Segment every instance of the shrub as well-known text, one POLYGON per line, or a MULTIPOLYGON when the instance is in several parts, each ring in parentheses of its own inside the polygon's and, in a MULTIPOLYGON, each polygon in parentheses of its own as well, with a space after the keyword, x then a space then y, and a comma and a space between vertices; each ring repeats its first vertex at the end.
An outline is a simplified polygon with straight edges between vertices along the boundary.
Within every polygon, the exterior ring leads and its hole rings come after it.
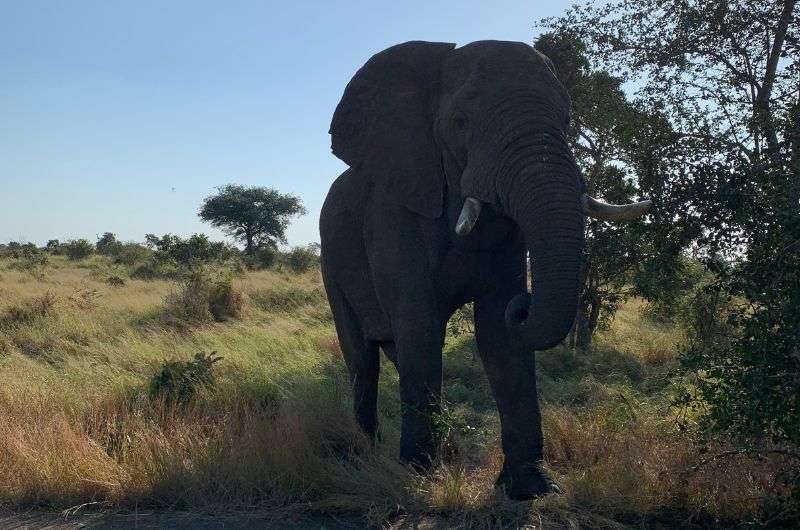
POLYGON ((118 263, 123 265, 132 266, 146 262, 152 254, 152 251, 146 247, 137 243, 127 243, 119 245, 113 258, 115 263, 118 263))
POLYGON ((116 287, 121 287, 125 285, 125 280, 121 277, 114 275, 112 275, 107 278, 106 282, 110 285, 116 287))
POLYGON ((195 323, 202 323, 212 319, 222 323, 230 318, 240 318, 244 305, 244 297, 240 290, 236 288, 230 278, 210 279, 205 273, 198 272, 191 275, 180 290, 172 293, 167 298, 166 314, 168 318, 182 322, 195 323))
POLYGON ((319 255, 315 246, 311 245, 305 247, 295 247, 285 254, 285 262, 291 270, 297 273, 305 272, 319 264, 319 255))
POLYGON ((447 331, 454 336, 459 336, 465 334, 475 334, 474 313, 473 304, 471 303, 456 310, 448 322, 447 327, 447 331))
POLYGON ((166 234, 160 238, 152 234, 146 234, 147 246, 153 249, 156 253, 157 257, 163 260, 170 259, 182 266, 191 268, 201 264, 224 261, 236 255, 238 250, 223 242, 212 242, 205 234, 194 234, 186 239, 170 234, 166 234))
POLYGON ((192 360, 186 361, 166 361, 161 368, 151 379, 149 385, 149 394, 152 399, 162 399, 168 404, 185 404, 194 397, 199 388, 207 389, 212 387, 214 383, 214 364, 223 359, 213 352, 207 355, 202 352, 197 352, 192 360))
POLYGON ((123 244, 117 240, 115 234, 106 231, 98 240, 96 244, 96 249, 99 254, 109 256, 114 256, 119 252, 123 244))
POLYGON ((244 305, 244 297, 241 291, 236 288, 230 278, 225 280, 214 282, 211 286, 209 300, 209 309, 211 314, 215 320, 220 322, 228 320, 230 318, 237 318, 241 317, 244 305))
POLYGON ((136 266, 130 274, 131 278, 143 280, 152 280, 161 278, 170 279, 177 279, 184 276, 184 272, 175 261, 156 254, 154 254, 146 261, 140 265, 136 266))
POLYGON ((24 245, 21 249, 14 252, 16 261, 10 265, 12 268, 23 271, 28 272, 37 276, 41 276, 41 268, 45 266, 48 262, 48 255, 33 245, 24 245))
POLYGON ((94 247, 87 239, 77 239, 75 240, 70 240, 63 245, 66 256, 71 260, 82 260, 94 253, 94 247))
POLYGON ((45 250, 51 254, 58 255, 62 254, 62 245, 58 239, 52 239, 48 240, 45 246, 45 250))
POLYGON ((253 264, 255 267, 263 269, 272 267, 276 263, 278 255, 277 251, 273 248, 269 246, 264 246, 256 250, 256 251, 252 257, 253 264))

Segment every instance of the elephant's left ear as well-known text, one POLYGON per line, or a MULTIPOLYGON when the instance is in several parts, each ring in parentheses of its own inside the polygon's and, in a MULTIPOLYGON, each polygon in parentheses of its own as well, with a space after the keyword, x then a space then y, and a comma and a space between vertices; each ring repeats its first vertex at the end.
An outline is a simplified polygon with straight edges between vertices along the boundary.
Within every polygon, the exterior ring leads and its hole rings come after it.
POLYGON ((438 106, 442 64, 455 44, 412 41, 389 48, 373 56, 355 75, 347 86, 333 117, 330 129, 333 153, 350 166, 373 180, 376 194, 383 200, 401 204, 413 211, 430 218, 441 216, 444 188, 444 177, 441 158, 433 133, 433 125, 438 106))

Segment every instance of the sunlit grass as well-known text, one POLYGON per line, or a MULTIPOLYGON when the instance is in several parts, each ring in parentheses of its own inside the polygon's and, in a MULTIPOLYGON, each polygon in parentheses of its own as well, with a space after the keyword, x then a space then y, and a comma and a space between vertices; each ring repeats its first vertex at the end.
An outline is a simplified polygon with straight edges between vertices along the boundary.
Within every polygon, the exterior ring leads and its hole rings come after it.
POLYGON ((179 287, 175 282, 126 280, 122 286, 107 283, 108 276, 126 272, 98 257, 79 265, 54 258, 41 279, 0 265, 0 315, 45 295, 56 300, 49 311, 18 322, 0 319, 0 505, 15 508, 35 506, 61 508, 92 502, 109 507, 156 506, 209 512, 252 511, 349 514, 379 524, 404 521, 478 527, 515 526, 522 523, 609 527, 646 521, 741 520, 753 516, 771 492, 778 461, 732 458, 692 470, 702 458, 692 432, 680 432, 669 404, 678 333, 640 317, 641 302, 633 301, 622 309, 610 329, 600 334, 591 352, 579 355, 563 348, 537 353, 548 468, 566 493, 529 503, 509 503, 491 487, 501 464, 497 415, 471 336, 448 337, 445 353, 443 429, 447 436, 439 467, 428 476, 415 475, 396 461, 400 413, 397 371, 385 360, 380 385, 381 442, 374 449, 356 430, 350 411, 348 383, 318 270, 299 275, 276 271, 249 272, 234 276, 234 285, 244 293, 245 306, 240 318, 185 327, 175 326, 163 318, 167 298, 179 287), (184 406, 169 405, 147 394, 147 382, 165 360, 188 359, 198 352, 218 352, 217 383, 184 406))

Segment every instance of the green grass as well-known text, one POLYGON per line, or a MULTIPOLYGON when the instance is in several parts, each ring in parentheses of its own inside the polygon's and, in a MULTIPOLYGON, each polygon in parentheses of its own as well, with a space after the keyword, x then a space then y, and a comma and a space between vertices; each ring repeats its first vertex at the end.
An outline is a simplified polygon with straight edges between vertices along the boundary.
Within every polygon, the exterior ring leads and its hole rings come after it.
MULTIPOLYGON (((444 394, 446 407, 438 421, 446 438, 439 467, 427 477, 412 473, 397 462, 400 409, 397 372, 385 361, 380 384, 381 443, 374 449, 361 437, 351 417, 348 384, 318 270, 298 275, 275 271, 247 272, 236 277, 233 285, 244 301, 240 317, 181 326, 164 316, 179 283, 130 279, 126 270, 98 256, 77 264, 53 257, 38 278, 0 262, 0 506, 14 509, 36 507, 61 509, 89 502, 108 508, 159 507, 214 513, 243 511, 270 514, 344 514, 376 524, 431 524, 435 526, 514 527, 525 522, 577 527, 622 527, 733 524, 758 518, 762 506, 780 492, 773 486, 782 461, 730 458, 691 469, 704 458, 694 432, 679 430, 669 399, 682 378, 674 356, 681 337, 673 329, 644 320, 639 301, 629 302, 587 355, 560 348, 537 354, 548 467, 566 493, 527 503, 511 503, 493 492, 492 483, 501 463, 497 416, 471 335, 448 336, 444 357, 444 394), (198 352, 214 351, 224 359, 214 365, 216 385, 198 391, 190 402, 174 405, 148 395, 149 380, 168 361, 189 361, 198 352), (111 275, 124 278, 124 286, 107 283, 111 275)), ((725 440, 715 440, 711 447, 724 447, 725 440)))

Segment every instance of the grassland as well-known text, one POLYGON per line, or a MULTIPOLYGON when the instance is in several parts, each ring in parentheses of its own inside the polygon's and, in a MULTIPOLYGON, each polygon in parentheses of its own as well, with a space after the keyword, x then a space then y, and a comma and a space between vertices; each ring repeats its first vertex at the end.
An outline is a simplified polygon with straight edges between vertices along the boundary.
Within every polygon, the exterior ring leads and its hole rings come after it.
POLYGON ((643 318, 639 300, 626 304, 609 330, 600 334, 591 353, 577 354, 561 348, 537 354, 548 467, 566 493, 527 503, 511 503, 493 492, 492 483, 500 464, 497 415, 470 334, 449 334, 446 345, 444 383, 446 409, 439 420, 446 440, 437 470, 428 476, 414 475, 396 461, 400 409, 395 368, 384 362, 380 392, 381 443, 374 449, 360 436, 351 419, 347 380, 318 271, 299 274, 271 270, 238 273, 233 283, 243 295, 243 314, 222 322, 185 322, 171 318, 167 308, 181 286, 177 282, 134 280, 102 257, 76 263, 53 258, 40 276, 12 269, 10 260, 0 260, 0 506, 6 509, 95 510, 171 509, 213 514, 245 514, 269 519, 344 516, 378 526, 514 527, 526 523, 548 527, 661 527, 730 526, 765 517, 765 508, 781 493, 776 478, 782 463, 774 458, 707 458, 725 447, 724 440, 701 441, 691 427, 679 428, 679 411, 669 406, 673 391, 686 381, 675 362, 679 333, 643 318), (215 365, 217 383, 183 404, 171 404, 148 394, 148 381, 167 360, 188 360, 197 352, 213 352, 224 358, 215 365), (109 276, 124 278, 124 285, 111 285, 109 276))

